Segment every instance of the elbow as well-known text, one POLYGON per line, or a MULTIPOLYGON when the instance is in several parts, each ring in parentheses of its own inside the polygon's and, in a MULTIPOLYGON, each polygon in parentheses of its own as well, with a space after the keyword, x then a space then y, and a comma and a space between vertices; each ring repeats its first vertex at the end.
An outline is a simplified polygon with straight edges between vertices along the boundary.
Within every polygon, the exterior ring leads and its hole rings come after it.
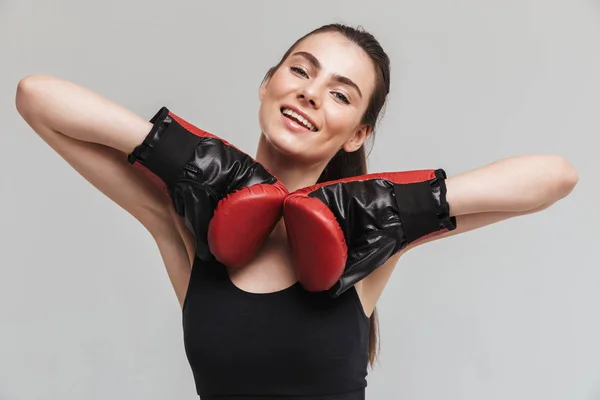
POLYGON ((560 156, 556 156, 556 161, 553 167, 554 177, 553 181, 554 185, 553 196, 554 201, 561 199, 569 195, 573 191, 579 180, 579 174, 575 167, 566 159, 560 156))
POLYGON ((42 83, 50 78, 49 76, 40 74, 34 74, 23 78, 18 82, 15 97, 15 106, 20 115, 26 120, 31 117, 35 107, 34 101, 36 97, 35 94, 42 83))
POLYGON ((566 197, 573 191, 579 180, 578 172, 575 168, 569 161, 562 157, 557 155, 545 155, 538 159, 542 160, 541 168, 539 178, 540 179, 538 189, 531 192, 531 196, 528 201, 529 206, 527 213, 537 212, 546 209, 560 200, 566 197))
POLYGON ((27 119, 28 113, 29 115, 31 93, 35 84, 36 75, 32 75, 24 78, 19 81, 17 87, 15 97, 15 105, 18 112, 24 119, 27 119))

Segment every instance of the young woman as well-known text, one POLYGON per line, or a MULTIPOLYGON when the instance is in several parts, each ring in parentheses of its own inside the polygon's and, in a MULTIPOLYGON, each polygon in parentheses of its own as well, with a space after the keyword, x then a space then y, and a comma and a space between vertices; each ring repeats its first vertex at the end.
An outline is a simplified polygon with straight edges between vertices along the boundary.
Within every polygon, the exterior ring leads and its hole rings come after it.
MULTIPOLYGON (((93 185, 140 221, 155 238, 183 312, 186 351, 201 399, 283 398, 348 400, 364 398, 368 365, 375 360, 377 348, 376 305, 400 256, 420 244, 545 209, 570 193, 579 179, 576 170, 558 155, 536 155, 507 158, 451 178, 437 171, 425 178, 409 175, 408 181, 390 183, 391 175, 366 179, 364 144, 374 133, 377 120, 390 88, 389 58, 373 36, 362 30, 336 24, 321 27, 299 39, 268 72, 260 86, 260 135, 256 158, 249 161, 251 174, 260 169, 262 186, 277 185, 276 192, 285 199, 303 194, 283 204, 291 211, 266 226, 258 243, 240 265, 232 266, 210 257, 210 248, 225 254, 247 248, 247 230, 255 229, 248 219, 252 212, 214 213, 221 226, 208 228, 215 204, 197 199, 190 186, 166 187, 147 168, 138 168, 144 161, 144 151, 151 151, 162 127, 78 85, 42 74, 26 77, 18 84, 16 100, 17 110, 37 134, 93 185), (419 215, 446 212, 439 230, 422 228, 424 223, 413 208, 395 210, 382 224, 392 221, 403 233, 380 247, 381 237, 355 251, 364 233, 381 214, 380 202, 401 202, 403 196, 420 198, 426 190, 433 194, 434 203, 419 215), (333 296, 326 291, 307 289, 307 281, 323 279, 322 270, 310 271, 323 254, 331 264, 330 250, 341 254, 346 265, 343 277, 334 274, 339 289, 333 296), (321 221, 312 208, 316 196, 325 207, 338 222, 321 221), (342 179, 328 192, 301 189, 342 179), (325 239, 336 222, 343 232, 332 230, 331 237, 343 243, 335 250, 325 239), (345 204, 353 203, 353 213, 369 217, 358 221, 343 213, 345 204), (377 260, 367 258, 374 245, 377 260), (215 238, 212 245, 205 240, 211 233, 215 238), (367 200, 364 193, 377 194, 367 200)), ((225 154, 244 157, 237 149, 208 135, 204 145, 196 141, 195 166, 186 165, 187 180, 196 180, 194 188, 206 185, 205 165, 219 165, 218 176, 230 182, 232 171, 225 168, 225 154), (221 150, 197 151, 214 139, 221 150)), ((204 134, 165 109, 157 114, 163 123, 200 136, 204 134)), ((194 147, 172 144, 170 154, 190 154, 194 147)), ((228 199, 247 183, 211 196, 228 199)), ((250 209, 260 201, 249 199, 250 209)))

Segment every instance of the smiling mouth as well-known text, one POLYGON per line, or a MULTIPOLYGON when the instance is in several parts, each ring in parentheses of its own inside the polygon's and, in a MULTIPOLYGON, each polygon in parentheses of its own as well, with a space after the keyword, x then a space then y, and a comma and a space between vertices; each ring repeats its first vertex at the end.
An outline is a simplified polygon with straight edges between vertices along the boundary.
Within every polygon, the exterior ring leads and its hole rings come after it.
POLYGON ((312 123, 300 115, 293 111, 284 107, 283 106, 280 110, 283 115, 288 118, 292 120, 300 125, 305 127, 309 130, 313 132, 317 132, 318 130, 317 128, 312 125, 312 123))

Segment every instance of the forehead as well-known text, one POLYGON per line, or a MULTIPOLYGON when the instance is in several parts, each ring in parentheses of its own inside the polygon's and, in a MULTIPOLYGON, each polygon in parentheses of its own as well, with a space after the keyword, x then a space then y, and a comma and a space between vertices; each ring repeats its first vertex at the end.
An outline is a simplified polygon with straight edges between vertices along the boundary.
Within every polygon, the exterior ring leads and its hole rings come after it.
POLYGON ((373 90, 375 83, 375 72, 373 64, 368 55, 356 44, 347 39, 343 35, 336 32, 330 33, 323 33, 312 35, 306 38, 298 44, 291 54, 300 51, 305 51, 314 55, 319 61, 322 68, 321 73, 342 75, 354 81, 361 89, 365 93, 369 93, 373 90))

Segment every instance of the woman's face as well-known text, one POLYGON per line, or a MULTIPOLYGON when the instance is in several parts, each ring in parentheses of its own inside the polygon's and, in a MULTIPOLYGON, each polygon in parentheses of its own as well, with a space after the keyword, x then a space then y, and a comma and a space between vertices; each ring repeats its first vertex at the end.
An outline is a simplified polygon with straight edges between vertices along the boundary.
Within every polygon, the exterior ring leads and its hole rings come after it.
POLYGON ((261 104, 259 115, 261 129, 268 142, 279 151, 296 160, 313 164, 328 162, 342 146, 348 152, 357 150, 361 146, 370 129, 360 123, 375 85, 375 71, 371 60, 361 48, 338 33, 322 33, 309 36, 298 45, 275 73, 261 86, 260 93, 261 104))

